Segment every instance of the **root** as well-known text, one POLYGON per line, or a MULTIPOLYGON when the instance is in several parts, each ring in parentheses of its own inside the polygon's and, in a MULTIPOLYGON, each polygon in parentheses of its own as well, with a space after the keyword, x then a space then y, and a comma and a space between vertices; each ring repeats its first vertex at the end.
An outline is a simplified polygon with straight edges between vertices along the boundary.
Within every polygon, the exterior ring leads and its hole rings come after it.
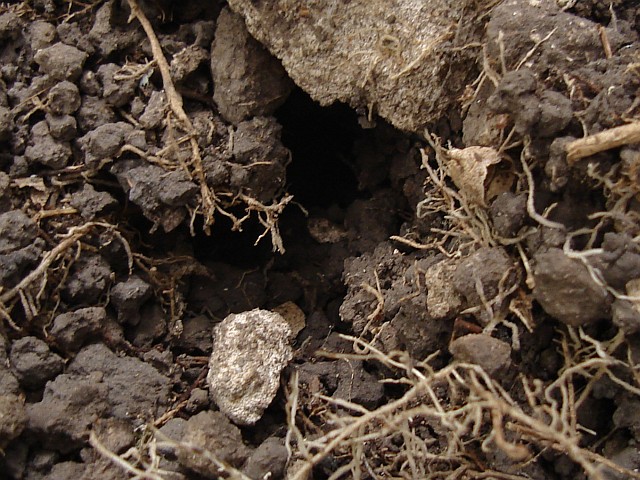
POLYGON ((622 146, 640 142, 640 122, 636 121, 629 124, 609 129, 571 142, 566 146, 567 158, 567 162, 571 165, 581 159, 601 152, 622 146))
POLYGON ((151 45, 154 60, 160 71, 166 96, 171 110, 189 136, 189 141, 191 148, 191 162, 192 168, 190 172, 197 182, 200 188, 202 208, 205 224, 205 230, 208 234, 214 222, 214 214, 216 210, 217 198, 207 183, 195 129, 191 121, 184 111, 182 97, 175 87, 171 77, 169 65, 164 55, 159 41, 151 24, 139 6, 137 0, 127 0, 131 10, 131 16, 137 18, 144 30, 151 45))
POLYGON ((502 386, 477 365, 456 362, 437 371, 429 366, 429 360, 414 362, 401 352, 384 353, 372 345, 354 337, 342 336, 367 354, 330 354, 331 358, 355 359, 379 363, 395 372, 394 377, 386 382, 408 386, 401 397, 371 411, 350 401, 315 394, 310 401, 321 404, 314 409, 316 418, 306 417, 297 376, 292 376, 288 391, 288 442, 291 458, 304 464, 291 478, 305 480, 314 466, 330 455, 342 460, 336 470, 358 479, 366 472, 373 477, 413 478, 480 478, 522 479, 529 478, 499 471, 487 471, 485 463, 473 453, 474 445, 480 444, 483 451, 501 450, 516 463, 533 459, 537 450, 552 449, 571 458, 591 479, 604 480, 603 465, 629 478, 640 479, 640 474, 626 469, 580 445, 582 427, 578 424, 576 412, 584 396, 577 398, 573 382, 583 378, 591 386, 600 371, 616 378, 618 385, 637 396, 639 388, 611 373, 612 367, 634 370, 626 363, 611 356, 625 344, 622 336, 600 343, 579 330, 562 337, 562 353, 565 359, 565 366, 556 380, 547 385, 539 380, 520 377, 526 405, 522 407, 502 386), (394 440, 400 449, 389 456, 384 446, 394 440), (425 436, 424 430, 416 429, 418 425, 430 426, 432 433, 425 436))

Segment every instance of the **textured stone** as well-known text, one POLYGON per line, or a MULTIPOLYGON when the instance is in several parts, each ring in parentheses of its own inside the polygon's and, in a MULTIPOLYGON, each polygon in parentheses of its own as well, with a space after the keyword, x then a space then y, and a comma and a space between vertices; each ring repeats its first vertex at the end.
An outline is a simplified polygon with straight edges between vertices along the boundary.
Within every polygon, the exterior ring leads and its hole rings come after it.
POLYGON ((289 0, 280 0, 257 2, 250 0, 229 0, 230 7, 244 17, 248 30, 279 59, 293 81, 323 106, 340 101, 362 109, 370 108, 400 129, 421 133, 425 125, 440 118, 456 101, 466 85, 478 73, 468 63, 478 53, 469 49, 457 48, 476 40, 480 30, 474 17, 482 13, 488 2, 442 0, 423 2, 411 0, 352 2, 341 0, 331 0, 292 5, 289 0))
POLYGON ((281 315, 267 310, 256 309, 239 314, 232 314, 225 318, 214 330, 213 352, 210 358, 208 380, 211 396, 222 412, 237 424, 250 425, 258 421, 273 399, 279 386, 280 373, 292 358, 293 354, 289 341, 292 334, 290 327, 281 315))

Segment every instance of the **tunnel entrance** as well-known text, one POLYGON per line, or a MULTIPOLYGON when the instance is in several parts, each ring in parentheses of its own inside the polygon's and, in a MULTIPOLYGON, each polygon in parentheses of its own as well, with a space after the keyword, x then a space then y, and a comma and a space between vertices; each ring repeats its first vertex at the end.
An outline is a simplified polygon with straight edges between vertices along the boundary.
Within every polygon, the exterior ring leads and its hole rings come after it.
POLYGON ((344 208, 357 197, 357 182, 353 166, 353 155, 352 151, 355 138, 361 130, 358 124, 356 113, 345 104, 336 104, 323 108, 300 89, 296 89, 290 96, 286 103, 277 111, 276 117, 283 127, 282 134, 282 142, 292 152, 292 161, 287 170, 288 191, 306 208, 327 208, 334 204, 344 208))

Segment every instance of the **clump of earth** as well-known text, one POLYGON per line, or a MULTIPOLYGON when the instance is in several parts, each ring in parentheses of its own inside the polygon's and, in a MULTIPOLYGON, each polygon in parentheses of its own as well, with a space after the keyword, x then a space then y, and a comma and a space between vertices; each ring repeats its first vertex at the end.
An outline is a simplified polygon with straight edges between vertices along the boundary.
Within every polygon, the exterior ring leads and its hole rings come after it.
POLYGON ((30 1, 0 5, 0 473, 11 479, 110 478, 454 478, 617 479, 640 478, 640 380, 637 374, 640 316, 640 8, 631 0, 453 2, 441 0, 427 7, 412 0, 295 4, 284 1, 30 1))

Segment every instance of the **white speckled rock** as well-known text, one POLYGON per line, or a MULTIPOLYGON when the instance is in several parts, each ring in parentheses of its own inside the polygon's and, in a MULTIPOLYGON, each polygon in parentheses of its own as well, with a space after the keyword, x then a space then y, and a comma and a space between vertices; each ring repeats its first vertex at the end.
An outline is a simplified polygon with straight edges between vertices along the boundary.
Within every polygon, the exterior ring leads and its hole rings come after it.
POLYGON ((291 329, 281 315, 267 310, 254 309, 250 311, 237 314, 231 314, 215 327, 213 349, 209 364, 208 382, 212 399, 224 414, 237 424, 251 425, 258 421, 275 396, 279 386, 280 373, 293 357, 293 351, 289 341, 292 335, 291 329))

